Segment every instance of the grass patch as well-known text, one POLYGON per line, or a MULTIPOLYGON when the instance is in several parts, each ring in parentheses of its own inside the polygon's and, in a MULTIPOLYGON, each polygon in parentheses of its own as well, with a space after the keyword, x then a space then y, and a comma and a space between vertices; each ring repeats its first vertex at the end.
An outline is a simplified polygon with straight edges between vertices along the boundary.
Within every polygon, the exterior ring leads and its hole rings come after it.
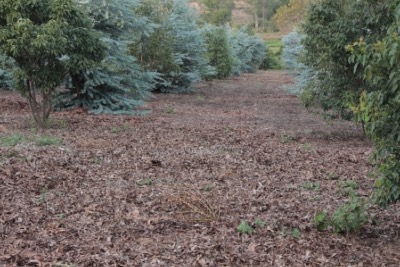
POLYGON ((58 138, 59 137, 45 136, 40 136, 42 137, 37 137, 35 141, 33 142, 38 146, 45 146, 58 145, 62 145, 62 139, 58 138))
POLYGON ((25 141, 25 137, 23 135, 17 134, 12 134, 14 135, 9 135, 1 137, 0 138, 0 146, 7 147, 13 147, 24 142, 25 141))
POLYGON ((281 40, 282 39, 266 39, 265 42, 272 53, 273 52, 275 54, 280 54, 282 52, 283 44, 281 40))

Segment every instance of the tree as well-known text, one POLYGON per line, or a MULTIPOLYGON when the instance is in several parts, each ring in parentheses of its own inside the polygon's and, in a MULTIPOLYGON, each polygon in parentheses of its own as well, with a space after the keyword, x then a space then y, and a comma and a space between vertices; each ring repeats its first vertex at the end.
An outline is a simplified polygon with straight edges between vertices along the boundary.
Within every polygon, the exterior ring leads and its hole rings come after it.
POLYGON ((355 70, 361 69, 366 86, 361 88, 362 92, 357 103, 352 108, 358 120, 365 124, 366 133, 371 137, 374 142, 376 149, 375 157, 381 176, 376 183, 377 187, 377 201, 380 206, 386 207, 390 204, 400 200, 400 38, 398 30, 400 26, 400 1, 397 0, 390 3, 381 3, 394 11, 396 5, 397 7, 394 13, 395 19, 388 30, 384 37, 374 43, 368 43, 365 38, 361 38, 357 41, 347 46, 347 50, 352 54, 349 59, 356 66, 355 70))
POLYGON ((311 1, 312 0, 291 0, 285 4, 280 6, 276 11, 272 19, 276 25, 280 30, 285 30, 289 28, 292 28, 296 26, 305 19, 308 7, 311 1))
POLYGON ((242 27, 239 29, 226 28, 229 43, 232 50, 234 62, 232 72, 234 75, 238 75, 242 73, 253 73, 257 71, 260 67, 266 55, 267 50, 267 46, 261 38, 257 36, 247 27, 242 27))
POLYGON ((206 10, 202 16, 202 19, 207 23, 213 24, 216 25, 224 25, 231 22, 232 16, 232 10, 234 7, 234 1, 232 0, 201 0, 201 2, 206 8, 206 10))
POLYGON ((305 51, 302 42, 305 36, 297 30, 295 30, 290 33, 282 38, 283 47, 282 58, 285 67, 291 74, 295 76, 296 81, 294 85, 287 87, 287 90, 293 94, 298 95, 301 97, 306 107, 310 105, 309 100, 304 92, 310 85, 310 80, 313 80, 314 72, 311 68, 306 66, 302 61, 305 51))
POLYGON ((44 0, 40 1, 30 0, 2 0, 0 4, 0 49, 3 54, 13 59, 17 68, 14 73, 16 80, 16 86, 23 96, 28 98, 32 113, 35 121, 39 127, 43 128, 52 108, 52 98, 56 88, 65 78, 69 71, 73 73, 82 69, 92 67, 104 57, 104 47, 98 36, 93 30, 93 26, 89 17, 73 0, 44 0))
POLYGON ((333 110, 344 118, 351 118, 352 114, 348 104, 357 102, 362 91, 361 87, 365 85, 363 80, 361 71, 354 73, 353 71, 355 64, 349 63, 348 58, 350 53, 345 50, 346 45, 355 41, 360 37, 364 36, 367 43, 373 43, 382 38, 386 33, 389 26, 394 21, 393 10, 391 4, 383 0, 362 0, 358 1, 344 0, 340 1, 332 0, 321 0, 311 5, 307 18, 302 28, 305 36, 302 42, 305 50, 304 57, 304 64, 315 71, 314 79, 311 82, 317 83, 318 86, 311 87, 306 93, 318 103, 326 110, 333 110))
POLYGON ((79 107, 83 107, 95 114, 102 113, 117 115, 123 114, 128 115, 144 113, 136 108, 143 105, 143 100, 149 97, 150 92, 153 88, 157 74, 143 70, 136 58, 129 54, 128 48, 133 38, 132 33, 137 26, 147 31, 152 30, 152 25, 148 25, 147 21, 140 18, 136 18, 132 7, 137 4, 137 0, 90 0, 88 1, 80 1, 83 8, 85 8, 94 22, 94 28, 101 36, 102 41, 107 47, 104 60, 94 68, 85 68, 75 72, 70 72, 67 82, 67 91, 59 94, 57 98, 56 107, 60 109, 79 107))
POLYGON ((234 62, 234 56, 232 47, 230 45, 226 29, 221 26, 208 25, 202 29, 203 37, 207 46, 207 51, 206 56, 209 61, 211 66, 215 67, 216 73, 213 75, 208 76, 205 78, 210 79, 215 77, 220 79, 228 77, 233 74, 234 62))
POLYGON ((206 48, 197 25, 194 11, 190 9, 185 1, 175 0, 142 0, 134 9, 136 17, 146 19, 149 25, 153 25, 152 29, 148 30, 138 27, 135 32, 134 42, 130 45, 130 53, 135 56, 146 70, 159 73, 160 75, 155 86, 155 91, 179 93, 190 91, 192 83, 200 80, 201 76, 211 71, 205 58, 206 48))

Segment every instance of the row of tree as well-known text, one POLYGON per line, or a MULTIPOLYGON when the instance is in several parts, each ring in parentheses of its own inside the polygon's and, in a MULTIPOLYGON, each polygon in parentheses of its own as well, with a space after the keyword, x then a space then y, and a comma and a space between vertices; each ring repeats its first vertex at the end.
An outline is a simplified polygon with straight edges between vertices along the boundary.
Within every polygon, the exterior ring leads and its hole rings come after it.
POLYGON ((381 174, 376 184, 378 189, 376 196, 377 203, 384 207, 400 199, 400 36, 400 0, 387 1, 383 0, 361 0, 357 1, 347 0, 322 0, 313 2, 308 12, 307 18, 302 27, 284 38, 285 49, 283 57, 288 67, 296 73, 298 82, 293 89, 295 93, 300 94, 307 104, 317 104, 343 118, 352 118, 363 125, 365 132, 374 142, 376 147, 375 160, 381 174))
POLYGON ((0 75, 2 86, 12 86, 21 92, 29 101, 36 123, 42 128, 52 109, 84 107, 93 113, 132 114, 153 91, 178 93, 191 91, 193 83, 203 79, 222 78, 242 73, 256 71, 263 62, 267 49, 263 41, 245 28, 233 29, 223 26, 203 25, 199 27, 196 16, 184 0, 23 0, 16 2, 12 0, 0 1, 0 48, 2 64, 0 75), (11 72, 15 82, 11 85, 11 72), (63 89, 59 89, 62 83, 63 89))

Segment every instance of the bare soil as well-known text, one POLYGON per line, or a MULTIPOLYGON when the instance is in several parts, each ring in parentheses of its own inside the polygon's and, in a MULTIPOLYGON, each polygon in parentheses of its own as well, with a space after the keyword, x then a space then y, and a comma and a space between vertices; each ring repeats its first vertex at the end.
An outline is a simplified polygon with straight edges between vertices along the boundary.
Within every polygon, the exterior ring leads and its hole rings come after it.
POLYGON ((358 182, 357 194, 368 197, 372 192, 375 180, 370 158, 372 151, 371 145, 363 136, 360 129, 351 122, 337 121, 331 124, 323 120, 319 113, 304 109, 299 99, 286 93, 282 88, 293 82, 291 77, 278 70, 245 75, 231 79, 197 84, 195 93, 182 95, 158 95, 147 104, 152 114, 142 117, 93 116, 82 110, 52 113, 52 124, 46 135, 62 139, 62 145, 40 146, 30 141, 35 136, 43 136, 34 130, 27 103, 15 93, 0 92, 0 138, 23 135, 26 141, 14 146, 0 145, 0 266, 363 266, 400 266, 399 237, 400 225, 399 206, 395 205, 384 211, 376 208, 371 209, 371 221, 359 233, 335 234, 330 231, 318 232, 313 223, 313 217, 319 210, 332 211, 347 201, 347 197, 340 185, 347 181, 358 182), (236 229, 243 220, 256 230, 251 234, 242 234, 236 229))

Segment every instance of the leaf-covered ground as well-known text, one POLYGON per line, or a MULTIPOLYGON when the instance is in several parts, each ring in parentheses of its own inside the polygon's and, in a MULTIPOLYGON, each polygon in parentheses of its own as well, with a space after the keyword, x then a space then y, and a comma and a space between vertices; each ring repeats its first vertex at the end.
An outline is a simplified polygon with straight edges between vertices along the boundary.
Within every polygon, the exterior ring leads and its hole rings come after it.
POLYGON ((88 115, 82 110, 53 114, 46 136, 34 131, 27 103, 14 93, 0 91, 0 266, 364 266, 400 266, 399 238, 400 222, 399 205, 384 211, 373 207, 370 223, 358 234, 338 235, 330 231, 318 232, 313 224, 313 217, 320 210, 332 211, 347 201, 341 185, 355 181, 358 185, 357 194, 367 196, 373 191, 374 175, 370 160, 372 149, 370 143, 362 137, 361 130, 349 122, 338 121, 331 125, 315 112, 305 110, 298 99, 288 94, 281 88, 293 80, 282 72, 270 71, 246 75, 232 79, 199 84, 196 93, 188 95, 159 95, 147 105, 152 111, 149 116, 137 118, 88 115), (242 221, 254 229, 253 234, 242 234, 236 229, 242 221))

